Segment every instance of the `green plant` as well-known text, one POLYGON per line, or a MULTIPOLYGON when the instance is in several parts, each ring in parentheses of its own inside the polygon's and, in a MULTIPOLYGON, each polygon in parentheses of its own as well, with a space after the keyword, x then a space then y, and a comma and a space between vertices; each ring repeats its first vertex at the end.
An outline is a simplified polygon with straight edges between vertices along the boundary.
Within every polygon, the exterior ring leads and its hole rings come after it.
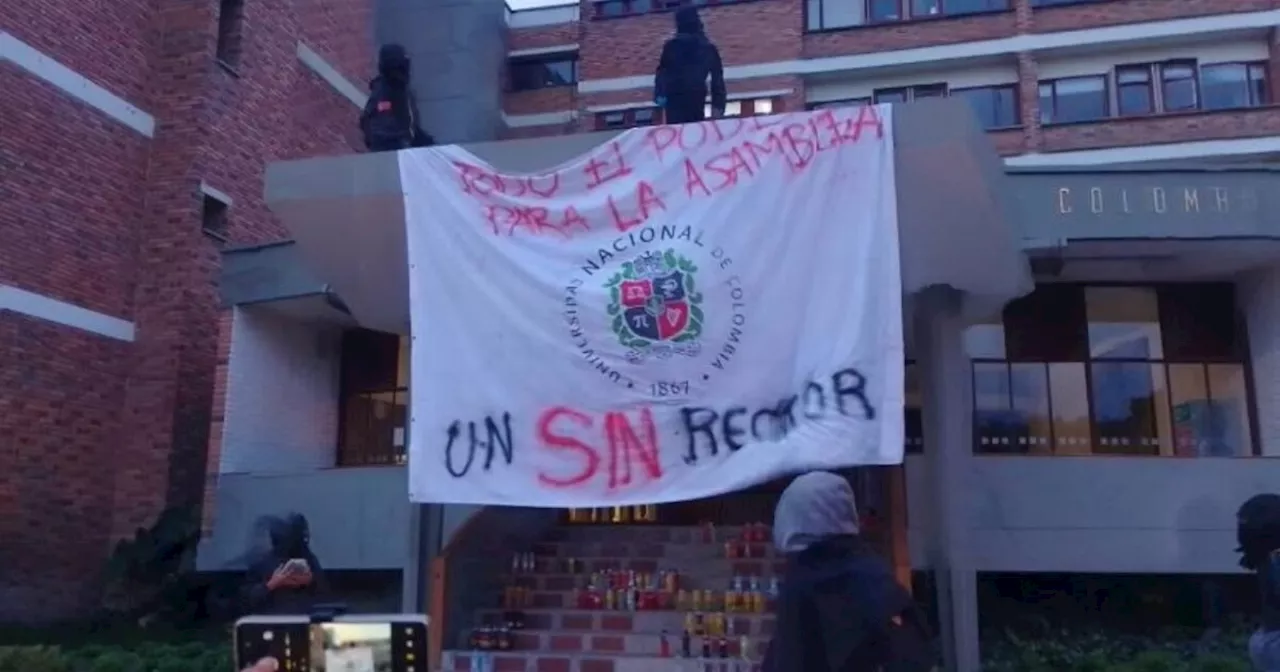
POLYGON ((105 566, 104 617, 115 620, 126 619, 146 626, 158 623, 182 625, 199 619, 203 606, 204 582, 195 571, 195 555, 200 536, 198 519, 193 508, 171 508, 164 511, 150 528, 138 528, 133 537, 119 541, 105 566))
POLYGON ((54 647, 32 646, 20 646, 18 647, 0 647, 0 672, 73 672, 67 659, 60 650, 54 647))
POLYGON ((105 651, 91 658, 87 658, 82 667, 87 672, 135 672, 145 669, 143 658, 135 652, 122 650, 115 651, 105 651))

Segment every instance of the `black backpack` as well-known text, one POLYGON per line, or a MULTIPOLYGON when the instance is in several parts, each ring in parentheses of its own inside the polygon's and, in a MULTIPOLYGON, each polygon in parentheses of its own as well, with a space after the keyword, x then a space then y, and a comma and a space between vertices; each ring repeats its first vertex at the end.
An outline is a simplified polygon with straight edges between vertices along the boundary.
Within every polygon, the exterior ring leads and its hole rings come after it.
POLYGON ((399 94, 380 79, 375 81, 360 118, 360 125, 365 145, 371 151, 390 151, 408 148, 413 144, 415 120, 407 89, 400 89, 399 94))

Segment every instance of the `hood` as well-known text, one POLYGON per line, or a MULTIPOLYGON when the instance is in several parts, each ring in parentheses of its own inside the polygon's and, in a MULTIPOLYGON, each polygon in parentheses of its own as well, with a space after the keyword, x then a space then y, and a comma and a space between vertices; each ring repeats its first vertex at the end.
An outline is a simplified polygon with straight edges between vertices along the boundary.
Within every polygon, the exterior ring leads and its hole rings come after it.
POLYGON ((411 62, 406 50, 401 44, 387 44, 380 47, 378 59, 378 69, 380 76, 390 82, 397 84, 407 84, 410 78, 411 62))
POLYGON ((309 542, 309 527, 305 518, 300 514, 294 513, 282 519, 278 518, 269 521, 269 532, 273 556, 284 559, 302 557, 307 553, 309 542))
POLYGON ((1248 569, 1255 569, 1266 555, 1280 548, 1280 494, 1259 494, 1245 501, 1237 512, 1237 552, 1242 554, 1241 565, 1248 569))
POLYGON ((853 491, 846 479, 834 473, 817 471, 808 473, 794 479, 782 493, 775 510, 773 529, 774 543, 778 550, 785 553, 793 553, 805 550, 813 543, 829 537, 856 535, 859 531, 858 517, 853 491))
POLYGON ((704 28, 696 8, 692 7, 685 7, 678 10, 674 16, 677 34, 682 35, 702 35, 704 32, 704 28))

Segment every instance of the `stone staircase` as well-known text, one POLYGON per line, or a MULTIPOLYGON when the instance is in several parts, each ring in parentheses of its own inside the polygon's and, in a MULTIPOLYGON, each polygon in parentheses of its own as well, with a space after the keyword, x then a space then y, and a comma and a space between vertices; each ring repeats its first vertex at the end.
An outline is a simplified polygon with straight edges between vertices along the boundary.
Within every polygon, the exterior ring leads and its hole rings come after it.
POLYGON ((475 627, 501 627, 509 615, 503 601, 519 600, 524 626, 510 632, 508 650, 445 650, 441 667, 449 672, 756 672, 773 628, 773 615, 754 611, 724 610, 723 600, 735 577, 757 577, 764 587, 782 568, 769 543, 733 543, 733 555, 740 556, 746 546, 750 557, 730 557, 725 542, 744 538, 744 528, 716 528, 709 541, 705 528, 647 525, 565 525, 553 529, 548 538, 531 549, 532 561, 505 578, 508 595, 493 595, 492 607, 475 614, 475 627), (684 657, 682 637, 693 618, 692 599, 681 609, 666 603, 663 608, 582 608, 581 595, 593 574, 612 570, 654 573, 669 569, 678 572, 681 590, 713 590, 715 606, 701 605, 702 631, 710 625, 711 636, 690 635, 691 657, 684 657), (711 656, 703 658, 704 642, 711 656))

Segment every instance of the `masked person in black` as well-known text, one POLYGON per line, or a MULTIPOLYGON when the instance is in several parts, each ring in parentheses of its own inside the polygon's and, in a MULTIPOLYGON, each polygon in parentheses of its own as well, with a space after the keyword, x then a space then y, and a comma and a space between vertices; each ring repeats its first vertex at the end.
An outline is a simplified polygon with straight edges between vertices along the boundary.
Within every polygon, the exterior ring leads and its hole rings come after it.
POLYGON ((1262 672, 1280 672, 1280 494, 1261 494, 1251 498, 1242 505, 1237 514, 1238 551, 1241 555, 1240 565, 1247 570, 1257 572, 1261 603, 1261 616, 1259 629, 1249 639, 1249 651, 1255 670, 1262 672))
POLYGON ((378 62, 379 76, 370 81, 370 94, 360 118, 361 129, 367 149, 374 152, 391 151, 434 144, 434 139, 421 128, 419 115, 413 92, 410 86, 410 60, 403 45, 388 44, 381 47, 378 62))
POLYGON ((708 90, 707 83, 710 78, 711 107, 714 117, 722 117, 725 111, 726 99, 722 62, 719 51, 706 35, 696 8, 686 6, 675 13, 676 35, 665 43, 655 77, 655 103, 666 111, 665 123, 674 124, 704 121, 708 90))
POLYGON ((846 479, 834 473, 817 471, 796 477, 780 496, 775 512, 773 531, 775 545, 788 559, 780 589, 774 633, 762 665, 762 672, 930 672, 939 661, 928 625, 906 589, 897 583, 888 563, 861 538, 859 520, 852 488, 846 479))
POLYGON ((296 512, 283 519, 271 519, 268 525, 271 547, 268 553, 250 566, 244 591, 244 611, 250 615, 307 614, 323 594, 324 585, 323 571, 318 560, 309 547, 309 526, 305 517, 296 512))

